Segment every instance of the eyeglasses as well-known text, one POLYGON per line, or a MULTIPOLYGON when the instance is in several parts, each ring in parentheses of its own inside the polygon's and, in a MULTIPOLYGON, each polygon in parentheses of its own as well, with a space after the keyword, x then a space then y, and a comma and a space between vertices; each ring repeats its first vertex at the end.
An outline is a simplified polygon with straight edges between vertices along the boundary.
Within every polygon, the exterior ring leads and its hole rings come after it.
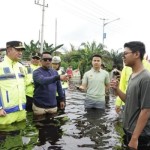
POLYGON ((40 58, 38 57, 32 57, 32 59, 35 59, 40 60, 40 58))
POLYGON ((131 53, 134 53, 132 52, 124 52, 123 55, 123 57, 131 53))
POLYGON ((52 58, 42 58, 43 61, 52 61, 52 58))

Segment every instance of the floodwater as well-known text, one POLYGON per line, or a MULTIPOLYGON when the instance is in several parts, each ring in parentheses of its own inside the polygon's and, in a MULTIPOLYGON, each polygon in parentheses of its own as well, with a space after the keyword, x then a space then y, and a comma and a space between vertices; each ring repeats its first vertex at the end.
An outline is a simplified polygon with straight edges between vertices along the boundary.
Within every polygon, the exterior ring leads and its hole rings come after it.
POLYGON ((7 126, 0 126, 0 150, 122 150, 121 145, 122 137, 121 139, 122 131, 121 124, 117 114, 115 113, 114 106, 114 101, 111 97, 107 105, 105 112, 95 109, 84 110, 84 102, 85 94, 77 91, 67 91, 66 107, 65 111, 66 112, 51 116, 45 116, 45 118, 35 118, 32 113, 27 113, 27 120, 23 122, 14 124, 7 126))

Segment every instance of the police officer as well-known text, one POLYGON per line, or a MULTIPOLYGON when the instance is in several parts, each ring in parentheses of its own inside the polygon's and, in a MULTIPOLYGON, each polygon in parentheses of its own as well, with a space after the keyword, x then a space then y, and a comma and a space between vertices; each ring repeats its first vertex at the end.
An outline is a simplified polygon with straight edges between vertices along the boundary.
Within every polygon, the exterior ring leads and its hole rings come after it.
POLYGON ((11 41, 6 43, 6 48, 7 48, 5 57, 4 58, 3 62, 0 63, 0 124, 10 124, 14 122, 18 122, 26 119, 26 115, 25 106, 26 102, 25 89, 25 77, 26 75, 24 66, 20 63, 17 61, 21 60, 22 54, 25 49, 23 46, 22 42, 18 41, 11 41))
MULTIPOLYGON (((56 70, 57 70, 58 74, 61 75, 65 74, 65 72, 60 68, 61 66, 61 58, 58 56, 53 56, 52 61, 52 68, 56 70)), ((61 83, 63 91, 64 96, 65 98, 65 91, 68 87, 68 82, 66 81, 61 81, 61 83)), ((60 108, 60 104, 59 99, 60 99, 58 95, 58 93, 56 93, 56 98, 58 103, 57 107, 58 105, 58 108, 60 108)))
POLYGON ((31 63, 28 67, 27 65, 27 73, 26 88, 26 100, 27 98, 26 109, 28 111, 32 111, 33 95, 34 89, 33 78, 32 73, 33 75, 33 71, 40 67, 40 62, 41 54, 38 52, 33 52, 31 56, 31 63))

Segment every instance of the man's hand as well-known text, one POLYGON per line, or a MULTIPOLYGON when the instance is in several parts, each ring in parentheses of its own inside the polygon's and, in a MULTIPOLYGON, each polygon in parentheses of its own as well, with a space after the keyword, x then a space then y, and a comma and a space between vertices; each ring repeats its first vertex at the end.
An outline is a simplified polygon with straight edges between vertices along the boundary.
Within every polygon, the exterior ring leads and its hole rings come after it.
POLYGON ((84 91, 85 91, 85 90, 84 86, 80 85, 82 86, 74 86, 78 89, 76 90, 84 91))
POLYGON ((6 116, 6 112, 2 109, 0 109, 0 117, 5 117, 6 116))
POLYGON ((115 110, 117 114, 121 111, 121 107, 120 106, 116 106, 115 109, 115 110))
POLYGON ((68 81, 69 79, 68 75, 60 75, 60 80, 64 81, 68 81))
POLYGON ((79 86, 80 91, 81 90, 85 90, 85 87, 81 85, 82 86, 79 86))
POLYGON ((60 103, 60 109, 64 109, 65 107, 65 102, 63 101, 61 102, 60 103))
POLYGON ((110 83, 110 88, 113 88, 115 90, 118 88, 119 84, 118 80, 116 79, 112 79, 110 83))
POLYGON ((135 138, 132 137, 128 145, 128 146, 134 150, 137 150, 138 146, 138 140, 139 139, 135 138))

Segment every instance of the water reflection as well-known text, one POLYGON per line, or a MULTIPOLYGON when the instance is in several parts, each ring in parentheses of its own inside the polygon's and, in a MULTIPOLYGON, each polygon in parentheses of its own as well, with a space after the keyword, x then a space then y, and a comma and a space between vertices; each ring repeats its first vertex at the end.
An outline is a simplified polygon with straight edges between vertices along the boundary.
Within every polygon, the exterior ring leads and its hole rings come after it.
POLYGON ((25 128, 26 122, 21 122, 19 123, 15 123, 11 125, 1 125, 0 128, 0 149, 3 150, 9 150, 17 148, 19 149, 21 148, 23 143, 21 135, 22 134, 21 130, 25 128))
POLYGON ((106 111, 95 109, 84 109, 84 103, 85 93, 80 93, 77 91, 73 92, 73 91, 66 92, 67 96, 66 107, 64 114, 59 114, 51 116, 48 115, 36 117, 31 113, 27 113, 27 118, 26 122, 23 122, 6 126, 0 127, 0 150, 10 150, 15 149, 22 150, 22 149, 33 150, 91 150, 95 149, 99 150, 122 150, 121 146, 122 138, 121 140, 122 132, 122 128, 119 120, 117 120, 118 116, 116 114, 114 110, 114 100, 111 98, 106 107, 106 111))
POLYGON ((34 148, 39 148, 44 146, 42 145, 46 145, 47 149, 54 150, 52 149, 57 150, 57 149, 61 150, 61 145, 57 144, 57 143, 62 136, 63 134, 63 130, 61 128, 62 124, 63 126, 67 120, 67 118, 60 116, 56 115, 58 114, 51 115, 47 114, 44 116, 34 116, 34 118, 33 120, 35 124, 35 126, 38 130, 39 131, 38 136, 38 143, 36 147, 34 148))
POLYGON ((84 114, 82 119, 77 121, 77 128, 81 131, 80 133, 81 137, 89 137, 92 142, 93 140, 93 144, 85 144, 81 146, 84 147, 90 147, 94 149, 99 147, 98 146, 102 144, 102 136, 105 132, 106 134, 106 128, 104 124, 103 126, 103 122, 102 117, 103 116, 105 112, 104 110, 94 109, 86 109, 85 111, 86 113, 84 114))

